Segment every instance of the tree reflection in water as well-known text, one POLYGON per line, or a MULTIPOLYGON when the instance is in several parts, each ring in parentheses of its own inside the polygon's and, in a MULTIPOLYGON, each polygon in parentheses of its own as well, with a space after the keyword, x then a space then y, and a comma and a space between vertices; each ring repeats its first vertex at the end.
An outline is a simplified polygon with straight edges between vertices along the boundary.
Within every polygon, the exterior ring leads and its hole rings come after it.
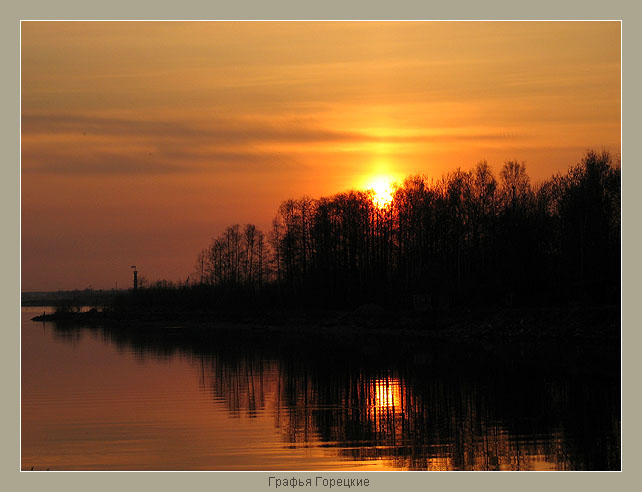
POLYGON ((620 469, 620 409, 619 348, 594 345, 570 346, 555 344, 516 346, 469 344, 439 344, 419 339, 412 340, 386 337, 360 345, 358 337, 337 343, 335 337, 316 337, 256 331, 190 329, 155 331, 113 327, 102 334, 120 347, 131 347, 141 355, 166 356, 177 351, 191 356, 197 365, 203 387, 235 417, 271 414, 285 444, 296 446, 320 446, 334 449, 340 457, 350 460, 384 460, 391 468, 421 470, 526 470, 531 469, 588 470, 620 469))

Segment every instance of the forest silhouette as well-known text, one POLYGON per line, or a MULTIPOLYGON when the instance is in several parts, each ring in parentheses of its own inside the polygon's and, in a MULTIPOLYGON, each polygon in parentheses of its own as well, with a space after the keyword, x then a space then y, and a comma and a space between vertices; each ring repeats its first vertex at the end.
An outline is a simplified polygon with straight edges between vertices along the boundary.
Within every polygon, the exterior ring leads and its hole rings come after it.
POLYGON ((621 164, 607 152, 588 150, 578 164, 537 184, 532 184, 523 162, 506 161, 497 178, 485 160, 467 172, 458 168, 435 181, 419 175, 409 177, 395 187, 391 203, 379 206, 372 191, 352 190, 316 199, 305 197, 283 201, 268 232, 263 232, 253 225, 231 225, 198 254, 194 272, 187 283, 178 284, 162 281, 115 298, 112 310, 157 306, 166 309, 220 311, 268 307, 298 307, 314 309, 343 309, 369 304, 401 309, 430 310, 466 306, 564 305, 569 303, 594 305, 619 303, 620 290, 620 196, 621 164))

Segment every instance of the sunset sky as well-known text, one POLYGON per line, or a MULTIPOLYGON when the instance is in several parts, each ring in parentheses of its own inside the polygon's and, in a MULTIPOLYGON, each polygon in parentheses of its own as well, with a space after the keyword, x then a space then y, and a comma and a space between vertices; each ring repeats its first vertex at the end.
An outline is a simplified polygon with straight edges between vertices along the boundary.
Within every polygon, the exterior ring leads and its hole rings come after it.
POLYGON ((23 22, 21 26, 21 79, 22 157, 21 161, 22 291, 125 287, 131 284, 130 264, 148 279, 184 280, 192 271, 197 253, 228 225, 253 223, 266 232, 282 200, 307 195, 318 197, 353 188, 366 188, 378 174, 400 179, 412 173, 438 179, 448 170, 469 169, 484 158, 497 172, 506 159, 523 160, 534 183, 577 163, 588 148, 620 154, 620 22, 23 22))

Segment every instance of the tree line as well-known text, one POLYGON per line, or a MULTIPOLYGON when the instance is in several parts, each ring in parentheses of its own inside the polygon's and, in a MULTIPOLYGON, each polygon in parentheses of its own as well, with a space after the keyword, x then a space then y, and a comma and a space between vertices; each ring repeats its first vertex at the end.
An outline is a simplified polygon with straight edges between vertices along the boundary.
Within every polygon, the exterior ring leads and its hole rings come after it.
POLYGON ((267 234, 250 224, 230 226, 199 253, 193 278, 199 286, 243 293, 245 299, 267 297, 276 302, 325 307, 354 305, 371 302, 400 306, 422 305, 431 308, 480 303, 617 302, 620 290, 620 164, 608 152, 588 151, 575 166, 538 184, 532 184, 523 162, 506 161, 497 177, 485 160, 466 172, 458 168, 437 180, 418 175, 408 177, 395 187, 391 203, 378 207, 373 191, 352 190, 316 199, 305 197, 283 201, 267 234))

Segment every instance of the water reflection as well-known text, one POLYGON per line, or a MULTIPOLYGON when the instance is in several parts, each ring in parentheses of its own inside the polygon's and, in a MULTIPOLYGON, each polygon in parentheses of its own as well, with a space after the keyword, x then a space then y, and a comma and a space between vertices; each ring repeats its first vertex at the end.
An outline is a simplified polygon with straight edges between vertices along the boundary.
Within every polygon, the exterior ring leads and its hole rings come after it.
POLYGON ((364 349, 358 339, 316 336, 266 332, 259 330, 221 330, 170 328, 161 331, 129 327, 99 329, 55 327, 56 338, 74 343, 82 336, 93 336, 137 355, 144 364, 145 358, 167 358, 177 353, 190 357, 201 386, 215 403, 226 407, 228 415, 237 419, 270 415, 283 442, 292 447, 319 447, 332 450, 338 457, 349 462, 383 461, 387 468, 421 470, 519 470, 542 469, 571 470, 607 470, 620 468, 619 347, 546 345, 540 346, 495 346, 447 344, 391 336, 369 341, 364 349))

